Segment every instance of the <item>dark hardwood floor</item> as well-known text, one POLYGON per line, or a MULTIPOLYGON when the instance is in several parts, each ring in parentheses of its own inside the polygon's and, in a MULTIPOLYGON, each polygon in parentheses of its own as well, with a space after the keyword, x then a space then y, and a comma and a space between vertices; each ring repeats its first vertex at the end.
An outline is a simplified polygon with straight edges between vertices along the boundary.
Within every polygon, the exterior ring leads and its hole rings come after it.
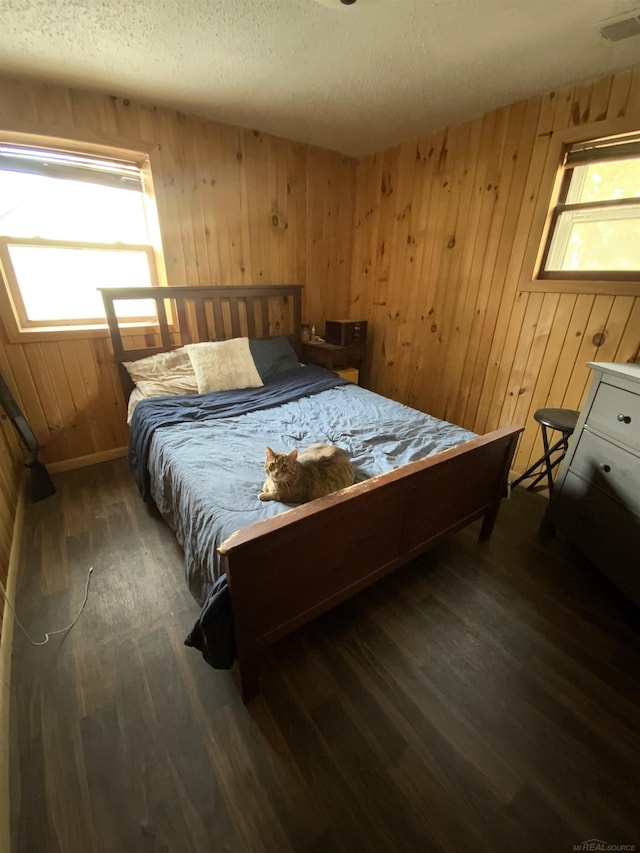
POLYGON ((198 853, 202 851, 457 851, 572 851, 573 845, 594 838, 613 844, 640 844, 640 687, 638 611, 562 541, 541 542, 536 534, 545 499, 518 489, 503 507, 491 542, 479 546, 476 525, 454 536, 429 554, 269 649, 263 656, 262 695, 245 709, 230 673, 211 670, 183 641, 195 618, 197 608, 184 585, 181 551, 167 527, 142 505, 123 460, 56 476, 57 496, 27 508, 17 612, 34 636, 69 623, 81 603, 88 567, 95 566, 87 608, 73 631, 39 648, 32 647, 15 631, 12 694, 12 836, 18 853, 198 853))

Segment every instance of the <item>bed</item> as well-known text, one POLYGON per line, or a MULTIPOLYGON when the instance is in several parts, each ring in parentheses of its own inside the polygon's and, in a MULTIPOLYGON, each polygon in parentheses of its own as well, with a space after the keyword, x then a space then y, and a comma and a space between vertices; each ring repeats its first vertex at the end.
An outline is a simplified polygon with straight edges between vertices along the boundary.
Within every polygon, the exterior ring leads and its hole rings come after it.
MULTIPOLYGON (((315 366, 299 364, 296 358, 279 364, 277 372, 262 372, 260 386, 146 399, 139 392, 132 408, 129 462, 143 499, 152 500, 175 533, 184 551, 187 583, 201 611, 185 643, 197 647, 212 666, 227 669, 235 660, 245 702, 259 691, 258 661, 260 648, 292 631, 419 555, 443 536, 481 517, 480 540, 489 538, 506 488, 510 465, 521 428, 508 426, 482 437, 382 397, 315 366), (296 507, 256 499, 262 484, 265 445, 283 451, 317 442, 337 444, 349 452, 357 479, 353 486, 296 507)), ((302 286, 174 287, 147 289, 101 289, 125 399, 135 387, 124 364, 200 342, 252 339, 256 347, 286 337, 294 351, 300 353, 302 286), (118 316, 116 308, 123 300, 152 300, 155 322, 141 339, 118 316)))

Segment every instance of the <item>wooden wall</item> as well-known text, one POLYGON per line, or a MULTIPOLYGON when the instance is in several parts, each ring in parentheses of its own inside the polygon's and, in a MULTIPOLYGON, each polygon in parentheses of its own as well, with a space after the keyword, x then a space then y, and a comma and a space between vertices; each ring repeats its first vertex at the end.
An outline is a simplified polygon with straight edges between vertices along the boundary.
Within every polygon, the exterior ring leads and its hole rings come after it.
MULTIPOLYGON (((143 140, 160 145, 154 179, 168 282, 174 285, 302 283, 305 287, 305 319, 322 326, 327 311, 343 315, 347 309, 355 163, 335 153, 123 99, 0 76, 0 122, 23 122, 44 132, 56 128, 104 134, 109 139, 143 140)), ((51 463, 124 446, 128 442, 123 407, 106 337, 9 345, 5 335, 0 340, 0 370, 15 388, 43 447, 42 459, 51 463)))
MULTIPOLYGON (((551 131, 623 115, 640 118, 640 72, 636 71, 522 102, 356 162, 334 153, 122 99, 11 77, 0 77, 0 124, 21 122, 47 133, 59 128, 100 133, 111 139, 140 139, 161 145, 154 177, 168 278, 170 284, 304 283, 305 319, 321 328, 327 315, 368 319, 372 339, 369 385, 376 390, 480 432, 514 420, 528 425, 515 464, 521 471, 540 450, 531 412, 543 405, 579 408, 589 379, 586 360, 627 360, 640 347, 640 298, 520 292, 520 271, 551 131), (591 336, 607 331, 605 343, 596 349, 591 336)), ((109 451, 127 444, 124 409, 106 337, 10 345, 0 325, 0 370, 14 389, 43 446, 43 459, 50 463, 109 451)), ((9 429, 0 434, 0 556, 5 566, 21 456, 9 429)))
POLYGON ((539 406, 580 408, 590 376, 585 361, 627 361, 640 350, 640 298, 521 292, 519 286, 525 247, 538 194, 551 131, 623 116, 640 119, 640 74, 637 70, 573 89, 551 92, 358 161, 350 316, 369 320, 372 338, 369 384, 377 391, 481 433, 514 421, 527 426, 514 465, 520 472, 542 452, 533 414, 539 406), (592 342, 593 334, 607 330, 605 343, 598 348, 592 342))
MULTIPOLYGON (((168 281, 175 285, 303 283, 304 287, 304 319, 321 327, 327 314, 345 316, 348 305, 355 163, 335 153, 123 99, 0 75, 0 127, 23 123, 42 132, 99 133, 116 143, 120 137, 160 144, 153 174, 168 281)), ((128 443, 125 411, 107 337, 10 344, 0 322, 0 371, 18 398, 43 448, 41 459, 49 463, 113 451, 128 443)), ((6 571, 21 456, 15 442, 0 431, 0 567, 6 571)))
MULTIPOLYGON (((6 584, 14 524, 15 511, 21 474, 23 470, 22 455, 13 429, 7 418, 0 415, 0 582, 6 584)), ((4 611, 4 598, 0 594, 0 627, 2 615, 4 611)))

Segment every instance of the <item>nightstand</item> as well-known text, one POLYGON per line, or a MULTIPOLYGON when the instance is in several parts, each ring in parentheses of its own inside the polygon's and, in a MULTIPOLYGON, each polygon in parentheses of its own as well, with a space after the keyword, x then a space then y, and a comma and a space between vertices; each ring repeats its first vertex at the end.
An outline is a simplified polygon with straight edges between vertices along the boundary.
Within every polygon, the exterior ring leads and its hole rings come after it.
POLYGON ((317 341, 302 343, 302 360, 307 363, 321 366, 335 372, 345 368, 357 368, 359 380, 366 353, 366 345, 362 343, 343 346, 317 341))

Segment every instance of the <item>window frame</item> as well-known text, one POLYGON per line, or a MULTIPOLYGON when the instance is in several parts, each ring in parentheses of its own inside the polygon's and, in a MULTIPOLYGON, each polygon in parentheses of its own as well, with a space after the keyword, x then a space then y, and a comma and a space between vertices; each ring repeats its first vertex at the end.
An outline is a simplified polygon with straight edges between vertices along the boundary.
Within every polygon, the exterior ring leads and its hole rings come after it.
POLYGON ((544 265, 548 249, 551 243, 550 236, 558 214, 558 205, 562 203, 562 193, 568 189, 568 178, 564 160, 567 149, 576 144, 640 132, 640 121, 632 120, 604 121, 557 132, 552 132, 524 259, 519 290, 526 292, 574 293, 640 296, 640 273, 621 271, 584 271, 578 276, 572 271, 544 271, 544 265))
MULTIPOLYGON (((10 127, 4 122, 0 128, 0 142, 17 145, 27 145, 64 150, 110 158, 128 159, 139 163, 143 178, 146 213, 150 240, 149 244, 95 243, 0 236, 0 307, 7 337, 10 343, 18 343, 64 339, 108 337, 109 332, 106 318, 97 322, 95 318, 43 321, 28 320, 21 293, 9 256, 8 244, 41 245, 104 249, 115 251, 132 249, 145 251, 148 255, 152 286, 168 286, 160 232, 160 226, 152 175, 156 161, 159 146, 149 143, 118 138, 111 139, 66 128, 53 128, 44 135, 41 129, 26 126, 10 127)), ((156 328, 155 318, 129 318, 121 325, 132 329, 132 333, 145 333, 156 328)))

